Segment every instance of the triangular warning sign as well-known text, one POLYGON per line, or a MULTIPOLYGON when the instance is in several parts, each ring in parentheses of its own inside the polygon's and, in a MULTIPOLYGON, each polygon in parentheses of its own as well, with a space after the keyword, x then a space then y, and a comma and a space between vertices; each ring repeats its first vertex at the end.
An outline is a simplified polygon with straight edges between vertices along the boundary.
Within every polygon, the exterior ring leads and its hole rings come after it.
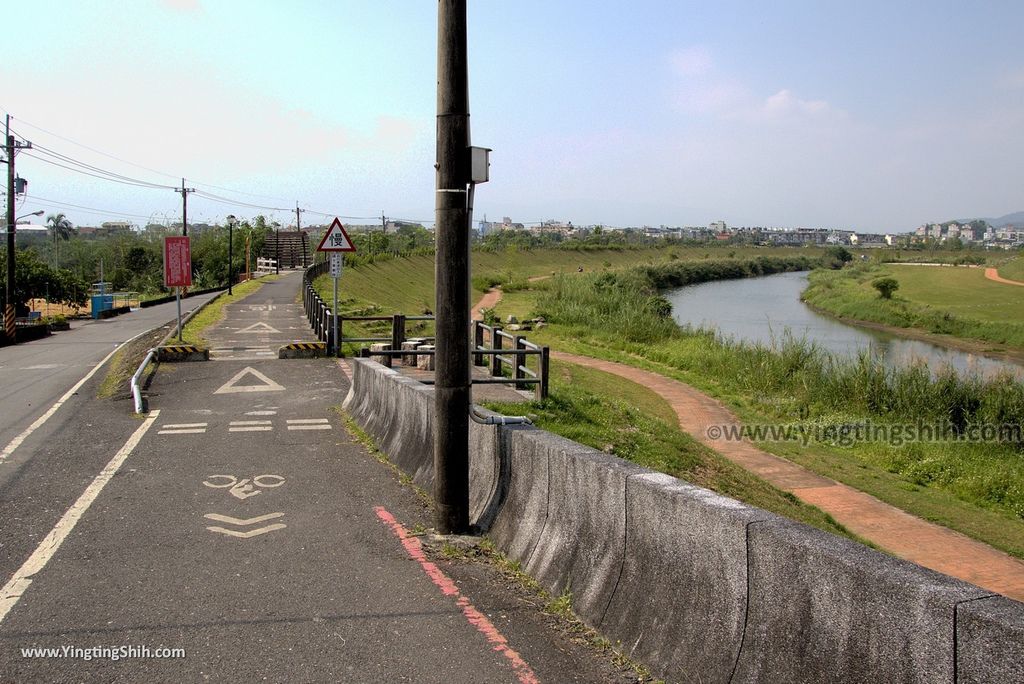
POLYGON ((356 249, 340 221, 336 216, 330 227, 326 232, 318 246, 316 251, 333 252, 355 252, 356 249))
POLYGON ((214 392, 214 394, 253 392, 282 391, 286 388, 275 382, 262 373, 250 367, 246 367, 238 373, 227 382, 214 392), (254 384, 240 385, 239 382, 247 375, 252 375, 258 380, 260 384, 254 384))
POLYGON ((239 334, 248 333, 275 333, 280 334, 280 331, 263 322, 258 322, 237 331, 239 334))

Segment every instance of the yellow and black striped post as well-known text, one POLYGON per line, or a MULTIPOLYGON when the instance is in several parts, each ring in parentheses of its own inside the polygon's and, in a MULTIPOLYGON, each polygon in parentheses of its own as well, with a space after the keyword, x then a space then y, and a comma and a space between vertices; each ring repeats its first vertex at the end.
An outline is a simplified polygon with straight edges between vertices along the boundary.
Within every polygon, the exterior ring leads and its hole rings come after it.
POLYGON ((326 343, 317 341, 319 342, 295 342, 284 345, 279 348, 278 354, 278 358, 314 358, 321 357, 326 355, 326 343))
POLYGON ((8 338, 13 342, 16 336, 15 327, 15 308, 13 304, 8 304, 5 309, 4 316, 4 331, 8 338))

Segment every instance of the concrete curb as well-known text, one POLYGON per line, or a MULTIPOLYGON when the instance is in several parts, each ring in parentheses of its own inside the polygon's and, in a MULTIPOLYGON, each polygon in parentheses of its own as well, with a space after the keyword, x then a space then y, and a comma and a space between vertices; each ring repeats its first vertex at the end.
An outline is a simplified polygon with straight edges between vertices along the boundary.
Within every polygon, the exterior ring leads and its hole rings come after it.
POLYGON ((296 343, 289 343, 278 348, 278 359, 299 359, 318 358, 326 356, 326 342, 298 342, 296 343))
POLYGON ((209 361, 209 349, 192 345, 169 345, 155 348, 157 352, 156 359, 159 362, 176 362, 209 361))
MULTIPOLYGON (((670 681, 746 682, 850 682, 877 681, 930 682, 1003 682, 1024 680, 1024 605, 930 570, 613 457, 530 426, 471 426, 470 493, 473 516, 508 557, 519 562, 550 593, 572 592, 575 613, 670 681)), ((390 458, 422 486, 433 485, 433 390, 367 359, 352 359, 353 383, 344 407, 390 458)))

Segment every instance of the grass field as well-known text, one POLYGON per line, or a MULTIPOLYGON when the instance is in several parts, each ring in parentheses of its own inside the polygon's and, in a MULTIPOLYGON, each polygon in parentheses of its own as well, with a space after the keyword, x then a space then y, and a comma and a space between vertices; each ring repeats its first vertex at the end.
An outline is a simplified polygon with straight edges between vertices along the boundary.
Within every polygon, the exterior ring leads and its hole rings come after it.
MULTIPOLYGON (((1016 321, 1024 322, 1024 296, 1019 288, 986 279, 983 268, 945 267, 931 267, 900 265, 891 265, 884 268, 887 273, 898 280, 900 286, 896 296, 922 305, 942 309, 963 317, 995 322, 1016 321)), ((877 291, 866 282, 863 286, 868 294, 877 297, 877 291)))
POLYGON ((998 267, 998 271, 999 275, 1006 279, 1015 280, 1019 282, 1024 282, 1024 256, 1019 256, 1014 259, 998 267))
POLYGON ((985 279, 983 268, 895 265, 873 266, 859 265, 838 271, 818 271, 810 275, 809 286, 803 293, 804 300, 818 308, 838 316, 905 328, 915 328, 938 334, 950 335, 964 339, 993 342, 1024 350, 1024 298, 1019 287, 985 279), (899 287, 891 300, 881 299, 871 283, 886 276, 897 279, 899 287))

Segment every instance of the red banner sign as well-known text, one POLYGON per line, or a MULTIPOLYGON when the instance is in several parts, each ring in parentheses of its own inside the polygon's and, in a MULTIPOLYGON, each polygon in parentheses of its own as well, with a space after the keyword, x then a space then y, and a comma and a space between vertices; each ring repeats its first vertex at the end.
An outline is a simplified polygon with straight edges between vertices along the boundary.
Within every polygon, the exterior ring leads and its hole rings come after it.
POLYGON ((190 237, 165 237, 164 248, 164 283, 166 287, 187 287, 192 285, 191 269, 190 237))

